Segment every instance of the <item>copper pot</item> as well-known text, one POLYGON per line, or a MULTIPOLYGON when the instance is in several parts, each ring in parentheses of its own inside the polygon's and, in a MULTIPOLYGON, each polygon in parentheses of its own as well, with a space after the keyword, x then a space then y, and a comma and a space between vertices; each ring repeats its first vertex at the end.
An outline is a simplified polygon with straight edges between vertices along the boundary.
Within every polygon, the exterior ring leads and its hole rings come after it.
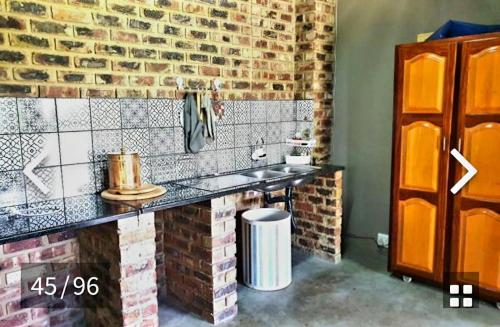
POLYGON ((140 158, 138 152, 128 152, 122 148, 120 153, 110 153, 107 155, 108 163, 109 185, 110 189, 139 189, 142 185, 141 176, 140 158))

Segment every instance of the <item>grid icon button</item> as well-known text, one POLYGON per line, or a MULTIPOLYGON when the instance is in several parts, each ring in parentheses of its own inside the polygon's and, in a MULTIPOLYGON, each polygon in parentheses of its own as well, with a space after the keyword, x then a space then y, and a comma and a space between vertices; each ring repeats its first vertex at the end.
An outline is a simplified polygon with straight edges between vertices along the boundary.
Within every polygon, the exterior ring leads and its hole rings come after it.
POLYGON ((459 308, 460 306, 460 299, 455 297, 454 298, 450 298, 450 307, 455 308, 459 308))
POLYGON ((445 287, 445 295, 443 305, 448 308, 471 308, 478 307, 478 301, 474 299, 475 294, 474 289, 472 284, 460 284, 450 284, 447 289, 445 287))
POLYGON ((469 297, 465 298, 463 298, 462 301, 462 307, 466 308, 470 308, 473 307, 473 299, 469 297))

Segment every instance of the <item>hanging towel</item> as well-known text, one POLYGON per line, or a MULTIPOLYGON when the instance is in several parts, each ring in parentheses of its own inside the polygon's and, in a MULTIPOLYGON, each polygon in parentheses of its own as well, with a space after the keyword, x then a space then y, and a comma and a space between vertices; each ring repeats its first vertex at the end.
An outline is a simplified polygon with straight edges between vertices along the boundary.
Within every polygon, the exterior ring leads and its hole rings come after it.
POLYGON ((186 153, 196 153, 200 151, 205 144, 204 133, 204 125, 200 120, 197 111, 197 105, 194 97, 192 94, 188 94, 185 99, 184 112, 184 133, 185 149, 186 153))
POLYGON ((204 136, 207 142, 208 143, 212 143, 215 139, 215 129, 216 131, 215 122, 215 114, 213 110, 211 97, 207 93, 203 96, 202 105, 202 111, 204 119, 203 120, 205 125, 204 132, 204 136))

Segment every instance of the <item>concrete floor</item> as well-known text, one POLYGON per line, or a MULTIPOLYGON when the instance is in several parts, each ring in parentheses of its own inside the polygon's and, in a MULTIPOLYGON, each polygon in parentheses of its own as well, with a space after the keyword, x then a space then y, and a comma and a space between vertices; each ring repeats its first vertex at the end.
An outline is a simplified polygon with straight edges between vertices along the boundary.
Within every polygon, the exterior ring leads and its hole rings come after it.
MULTIPOLYGON (((362 326, 472 326, 500 326, 500 311, 490 303, 481 302, 479 309, 442 309, 442 294, 440 289, 415 282, 407 284, 392 276, 386 271, 387 259, 387 251, 378 249, 371 240, 348 239, 347 247, 342 262, 336 265, 324 260, 294 250, 293 284, 284 290, 273 292, 259 292, 240 285, 238 290, 239 298, 239 314, 235 319, 222 326, 362 326)), ((211 326, 211 325, 184 311, 175 304, 162 302, 160 306, 160 325, 174 327, 211 326)))

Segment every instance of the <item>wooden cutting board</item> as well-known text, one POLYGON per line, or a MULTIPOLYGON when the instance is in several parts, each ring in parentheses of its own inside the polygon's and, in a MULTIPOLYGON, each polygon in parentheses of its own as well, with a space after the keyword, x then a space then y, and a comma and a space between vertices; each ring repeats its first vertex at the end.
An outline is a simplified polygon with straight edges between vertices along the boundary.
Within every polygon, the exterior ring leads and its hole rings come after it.
POLYGON ((108 190, 103 191, 101 194, 102 197, 109 200, 122 201, 129 201, 142 200, 154 198, 162 195, 166 193, 166 188, 165 188, 161 186, 155 186, 155 188, 151 191, 146 193, 136 194, 115 194, 111 192, 108 190))
POLYGON ((113 194, 130 195, 136 195, 146 193, 148 193, 156 190, 157 186, 152 184, 143 184, 142 187, 133 189, 107 189, 108 192, 113 194))

